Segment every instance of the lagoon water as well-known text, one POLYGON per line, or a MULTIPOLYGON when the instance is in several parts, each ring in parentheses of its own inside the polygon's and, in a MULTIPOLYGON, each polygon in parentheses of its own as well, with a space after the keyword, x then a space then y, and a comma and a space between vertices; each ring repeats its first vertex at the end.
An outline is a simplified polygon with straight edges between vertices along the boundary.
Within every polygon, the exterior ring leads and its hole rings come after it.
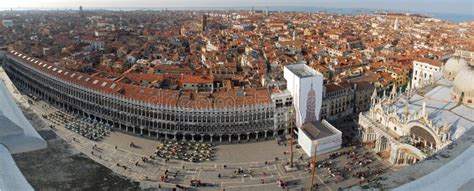
MULTIPOLYGON (((370 14, 376 12, 384 12, 389 10, 364 9, 360 8, 329 8, 317 7, 289 6, 272 6, 268 7, 268 11, 278 11, 301 12, 324 12, 336 14, 346 14, 350 15, 365 14, 370 14)), ((247 10, 251 11, 251 7, 166 7, 159 7, 155 8, 115 8, 110 10, 166 10, 164 9, 171 10, 247 10)), ((464 14, 442 13, 426 13, 410 12, 408 13, 418 14, 443 20, 447 21, 456 22, 474 21, 474 12, 471 14, 464 14)), ((265 11, 266 7, 254 7, 255 10, 265 11)), ((392 12, 405 12, 395 10, 392 12)))
MULTIPOLYGON (((389 10, 366 9, 360 8, 331 8, 315 7, 307 6, 309 7, 297 6, 271 6, 267 8, 270 11, 278 11, 301 12, 324 12, 336 14, 346 14, 350 15, 365 14, 370 14, 376 12, 380 12, 391 11, 389 10)), ((102 8, 88 7, 84 10, 111 10, 115 11, 122 10, 126 11, 139 10, 202 10, 251 10, 251 7, 130 7, 102 8)), ((408 13, 419 14, 425 16, 453 22, 457 22, 474 21, 474 12, 470 14, 439 13, 413 12, 408 13)), ((48 10, 43 8, 36 8, 33 7, 29 8, 13 9, 15 10, 48 10)), ((69 8, 55 8, 50 10, 76 10, 69 8)), ((255 10, 259 10, 264 11, 267 7, 254 7, 255 10)), ((407 12, 405 11, 395 10, 392 12, 407 12)), ((9 9, 3 9, 6 10, 11 10, 9 9)))

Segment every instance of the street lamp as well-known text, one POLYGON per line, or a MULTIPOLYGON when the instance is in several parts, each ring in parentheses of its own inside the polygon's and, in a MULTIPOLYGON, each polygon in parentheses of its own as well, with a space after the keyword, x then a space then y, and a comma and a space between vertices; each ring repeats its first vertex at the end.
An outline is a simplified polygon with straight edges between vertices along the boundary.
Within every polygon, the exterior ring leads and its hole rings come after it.
POLYGON ((293 136, 293 118, 294 110, 292 107, 290 114, 290 146, 289 144, 290 148, 290 166, 292 169, 293 165, 293 141, 294 143, 293 136))
POLYGON ((317 148, 318 142, 317 139, 315 143, 314 154, 313 159, 311 163, 312 163, 312 171, 311 180, 310 191, 311 191, 315 190, 314 185, 314 178, 316 174, 316 164, 317 148))

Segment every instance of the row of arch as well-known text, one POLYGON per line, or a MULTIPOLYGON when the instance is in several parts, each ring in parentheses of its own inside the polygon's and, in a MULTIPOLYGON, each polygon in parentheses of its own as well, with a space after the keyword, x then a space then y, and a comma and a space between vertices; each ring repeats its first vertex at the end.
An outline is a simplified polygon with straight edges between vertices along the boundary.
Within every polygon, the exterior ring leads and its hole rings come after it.
MULTIPOLYGON (((17 62, 8 63, 5 68, 17 88, 23 92, 33 95, 48 102, 53 105, 67 111, 79 114, 85 117, 94 118, 105 123, 107 123, 119 130, 159 139, 190 140, 216 142, 235 142, 265 139, 284 134, 286 130, 282 127, 274 128, 273 117, 269 117, 265 123, 259 123, 254 126, 250 123, 250 125, 236 124, 235 128, 225 129, 221 127, 209 131, 193 132, 195 129, 187 131, 177 127, 184 127, 171 122, 174 126, 155 128, 147 125, 132 123, 127 121, 119 120, 109 115, 105 115, 108 111, 99 110, 95 111, 85 109, 64 100, 64 97, 60 97, 52 94, 48 87, 39 82, 26 73, 28 68, 17 62)), ((72 96, 58 91, 55 93, 67 96, 72 96)), ((33 70, 29 72, 35 72, 33 70)))
POLYGON ((158 139, 163 140, 188 141, 209 142, 216 143, 214 142, 222 143, 226 143, 247 142, 252 141, 265 140, 279 136, 284 134, 284 130, 280 130, 276 131, 270 130, 251 132, 243 133, 217 134, 197 134, 178 132, 174 133, 160 132, 153 131, 146 128, 135 127, 116 124, 112 125, 117 129, 126 132, 140 135, 158 139))
POLYGON ((410 145, 408 144, 392 143, 389 138, 383 135, 377 135, 371 126, 364 130, 364 142, 369 143, 370 147, 378 154, 383 158, 391 160, 389 161, 396 165, 408 165, 413 164, 423 159, 426 155, 422 151, 428 147, 432 149, 436 147, 436 141, 427 130, 421 127, 417 126, 413 126, 410 130, 410 136, 415 144, 410 145), (423 143, 423 145, 419 145, 419 143, 423 143))
POLYGON ((252 132, 242 133, 215 134, 196 134, 181 132, 170 133, 166 132, 159 132, 145 128, 141 127, 137 127, 124 125, 119 123, 106 120, 96 116, 83 113, 82 115, 87 118, 95 119, 96 121, 100 121, 109 125, 120 131, 156 139, 163 140, 188 141, 208 142, 219 143, 231 143, 246 142, 264 140, 270 139, 285 134, 287 130, 281 129, 276 131, 272 130, 265 130, 252 132))

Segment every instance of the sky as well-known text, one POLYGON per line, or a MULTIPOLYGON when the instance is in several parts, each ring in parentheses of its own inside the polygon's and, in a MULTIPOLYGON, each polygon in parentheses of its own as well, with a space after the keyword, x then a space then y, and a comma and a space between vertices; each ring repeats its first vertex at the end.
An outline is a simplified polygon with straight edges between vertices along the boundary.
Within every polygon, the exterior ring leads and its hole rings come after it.
POLYGON ((396 10, 426 13, 452 13, 468 15, 474 15, 474 0, 0 0, 0 8, 4 9, 17 8, 78 8, 81 4, 85 9, 89 8, 148 8, 171 7, 240 7, 263 6, 269 6, 271 11, 271 6, 310 6, 328 8, 362 8, 375 9, 396 10))

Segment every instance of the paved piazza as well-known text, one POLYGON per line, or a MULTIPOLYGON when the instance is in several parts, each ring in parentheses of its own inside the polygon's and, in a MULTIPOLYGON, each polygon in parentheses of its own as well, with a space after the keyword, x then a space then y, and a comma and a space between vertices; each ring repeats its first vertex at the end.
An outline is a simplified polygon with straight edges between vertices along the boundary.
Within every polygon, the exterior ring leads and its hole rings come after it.
MULTIPOLYGON (((142 188, 168 188, 183 187, 204 190, 278 190, 283 189, 275 183, 280 179, 288 182, 288 186, 284 189, 295 190, 309 190, 311 174, 308 167, 308 163, 311 159, 307 157, 301 149, 295 149, 294 160, 298 170, 290 172, 285 171, 284 166, 289 160, 289 154, 284 154, 288 149, 284 142, 279 146, 275 140, 234 144, 215 145, 216 152, 213 160, 199 163, 194 163, 172 160, 166 161, 158 157, 143 162, 142 157, 151 157, 160 141, 153 140, 115 131, 98 142, 92 141, 76 133, 64 128, 64 122, 59 122, 60 120, 48 118, 46 122, 54 126, 53 130, 64 140, 92 159, 119 174, 140 182, 142 188), (194 179, 199 180, 207 186, 191 187, 189 182, 194 179), (164 176, 166 170, 169 178, 165 181, 161 181, 159 177, 164 176), (243 173, 236 173, 239 169, 243 169, 243 173), (136 147, 129 147, 132 142, 136 147)), ((318 186, 318 190, 337 190, 341 188, 346 188, 359 183, 360 179, 351 176, 357 172, 366 172, 378 169, 387 169, 387 164, 378 159, 373 153, 367 153, 374 161, 366 166, 354 168, 350 173, 345 176, 344 180, 336 183, 336 177, 331 176, 328 168, 318 168, 316 179, 318 186)), ((31 109, 40 115, 47 115, 59 111, 47 105, 41 101, 33 104, 31 109)), ((332 160, 330 168, 342 171, 350 159, 344 155, 332 160)), ((329 158, 330 153, 318 156, 318 165, 329 158)), ((377 178, 373 175, 363 181, 361 185, 368 184, 368 180, 377 178)), ((369 151, 362 148, 355 151, 361 155, 369 151)), ((347 151, 351 148, 346 147, 337 152, 347 151)))

